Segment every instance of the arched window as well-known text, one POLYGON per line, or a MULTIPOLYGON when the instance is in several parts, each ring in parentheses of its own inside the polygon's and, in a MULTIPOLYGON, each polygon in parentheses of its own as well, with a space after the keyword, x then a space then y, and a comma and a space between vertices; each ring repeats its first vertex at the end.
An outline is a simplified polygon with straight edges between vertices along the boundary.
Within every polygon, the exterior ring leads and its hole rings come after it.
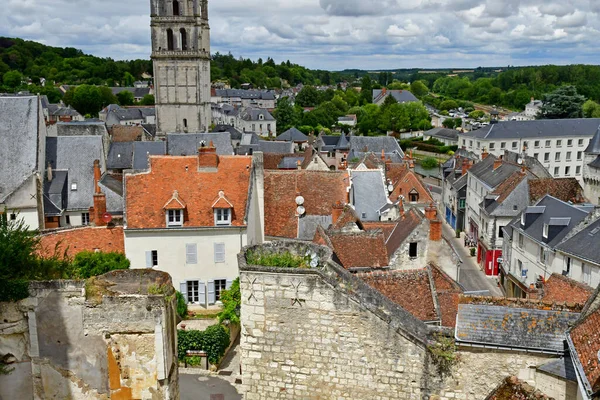
POLYGON ((187 34, 185 28, 181 28, 180 31, 181 50, 185 51, 188 50, 187 45, 187 34))
POLYGON ((175 0, 173 0, 173 15, 175 16, 179 16, 180 14, 180 10, 179 1, 175 0))
POLYGON ((167 48, 169 51, 173 51, 174 49, 174 40, 173 33, 172 29, 167 29, 167 48))

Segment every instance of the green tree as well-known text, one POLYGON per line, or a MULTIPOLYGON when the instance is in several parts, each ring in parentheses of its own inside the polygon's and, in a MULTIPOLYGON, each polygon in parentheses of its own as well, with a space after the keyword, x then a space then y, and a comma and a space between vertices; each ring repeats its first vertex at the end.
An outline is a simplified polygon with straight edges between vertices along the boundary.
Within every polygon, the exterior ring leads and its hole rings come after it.
POLYGON ((544 95, 543 102, 538 118, 544 119, 583 118, 583 105, 585 101, 585 97, 577 93, 577 89, 573 86, 563 86, 548 94, 544 95))
POLYGON ((475 110, 468 115, 469 118, 478 120, 484 117, 485 116, 485 112, 480 110, 475 110))
POLYGON ((369 75, 367 74, 362 78, 361 83, 361 90, 360 95, 361 103, 364 104, 369 104, 373 102, 373 83, 369 75))
POLYGON ((424 81, 415 81, 411 83, 410 90, 416 97, 421 98, 425 96, 429 93, 429 89, 424 81))
POLYGON ((421 164, 423 168, 428 169, 438 168, 439 163, 437 159, 433 157, 428 157, 424 159, 421 164))
POLYGON ((218 314, 219 322, 222 323, 228 319, 231 323, 239 323, 240 319, 241 299, 240 284, 239 277, 232 282, 230 289, 221 292, 220 300, 223 304, 223 310, 218 314))
POLYGON ((440 110, 448 111, 451 110, 456 109, 459 107, 457 102, 453 100, 445 100, 439 105, 440 110))
POLYGON ((455 129, 456 127, 456 123, 455 119, 451 118, 446 118, 442 123, 443 127, 450 129, 455 129))
POLYGON ((22 74, 18 71, 15 70, 7 72, 3 75, 3 81, 4 85, 13 90, 21 86, 23 78, 22 74))
POLYGON ((75 277, 79 279, 86 279, 95 276, 101 275, 114 270, 130 269, 130 262, 123 254, 114 252, 105 253, 103 252, 97 252, 85 251, 77 254, 74 259, 73 265, 75 277))
POLYGON ((151 106, 155 105, 155 96, 150 94, 148 94, 144 96, 140 102, 140 105, 147 106, 151 106))
POLYGON ((118 104, 122 106, 129 106, 133 105, 135 101, 134 96, 130 91, 125 90, 120 92, 117 95, 118 104))
POLYGON ((298 115, 294 107, 291 103, 288 97, 284 97, 278 101, 277 107, 274 113, 277 123, 277 132, 280 133, 284 132, 293 127, 297 125, 299 121, 298 115))
POLYGON ((298 94, 295 99, 296 103, 302 107, 315 107, 319 104, 319 100, 320 96, 316 88, 312 86, 304 86, 298 94))
POLYGON ((117 103, 117 98, 112 93, 111 89, 107 87, 100 87, 88 85, 80 85, 66 93, 63 101, 77 110, 81 115, 91 115, 96 116, 100 110, 108 105, 117 103))
POLYGON ((123 77, 123 85, 126 87, 131 87, 133 86, 135 81, 135 77, 129 72, 125 72, 124 76, 123 77))
POLYGON ((599 104, 592 100, 589 100, 584 103, 583 108, 583 113, 585 118, 600 118, 600 104, 599 104))
POLYGON ((339 95, 335 95, 331 101, 340 112, 345 114, 349 110, 349 106, 347 102, 339 95))

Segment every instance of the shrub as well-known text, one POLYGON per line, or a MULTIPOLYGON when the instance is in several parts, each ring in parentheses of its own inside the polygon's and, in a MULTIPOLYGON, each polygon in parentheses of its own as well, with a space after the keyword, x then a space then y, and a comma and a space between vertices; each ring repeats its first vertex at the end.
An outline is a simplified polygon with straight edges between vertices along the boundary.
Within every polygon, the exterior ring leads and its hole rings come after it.
POLYGON ((29 286, 28 281, 24 280, 0 280, 0 302, 11 302, 18 301, 25 298, 29 297, 29 286))
POLYGON ((289 252, 279 253, 272 253, 249 251, 246 256, 248 264, 271 267, 288 268, 299 268, 306 269, 310 268, 310 257, 305 257, 294 255, 289 252))
POLYGON ((434 336, 435 342, 428 346, 428 350, 431 352, 432 360, 437 367, 440 375, 445 376, 452 375, 452 368, 460 363, 460 356, 457 352, 457 347, 453 338, 445 336, 441 334, 435 334, 434 336))
POLYGON ((128 259, 122 254, 113 252, 108 253, 85 251, 76 255, 73 264, 76 278, 85 279, 104 274, 113 270, 129 269, 130 263, 128 259))
POLYGON ((220 300, 223 304, 223 310, 218 314, 219 322, 228 321, 232 323, 240 323, 239 314, 241 307, 241 301, 240 282, 238 278, 232 282, 230 289, 221 292, 220 300))
POLYGON ((221 325, 215 325, 208 327, 205 331, 191 330, 178 330, 178 357, 180 361, 184 361, 188 350, 203 351, 207 353, 208 361, 212 364, 217 364, 224 354, 230 342, 230 335, 228 329, 221 325))
POLYGON ((428 157, 424 159, 421 164, 423 168, 428 169, 430 169, 437 168, 439 164, 437 159, 436 159, 432 157, 428 157))
POLYGON ((185 299, 184 295, 180 292, 178 291, 176 292, 177 302, 177 313, 182 319, 186 319, 187 317, 188 308, 185 299))

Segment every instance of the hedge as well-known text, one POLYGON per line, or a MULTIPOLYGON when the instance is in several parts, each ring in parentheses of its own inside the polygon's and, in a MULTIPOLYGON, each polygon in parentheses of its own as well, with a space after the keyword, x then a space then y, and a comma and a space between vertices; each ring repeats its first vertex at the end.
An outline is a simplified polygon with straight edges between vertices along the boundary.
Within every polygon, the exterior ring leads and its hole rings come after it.
POLYGON ((208 357, 208 361, 212 364, 217 364, 224 354, 230 343, 230 335, 229 330, 222 325, 214 325, 209 327, 205 331, 191 330, 178 330, 178 357, 180 361, 184 361, 187 355, 187 350, 199 351, 203 351, 207 353, 208 357))
POLYGON ((29 295, 29 282, 25 280, 0 280, 0 302, 13 302, 21 300, 27 298, 29 295))

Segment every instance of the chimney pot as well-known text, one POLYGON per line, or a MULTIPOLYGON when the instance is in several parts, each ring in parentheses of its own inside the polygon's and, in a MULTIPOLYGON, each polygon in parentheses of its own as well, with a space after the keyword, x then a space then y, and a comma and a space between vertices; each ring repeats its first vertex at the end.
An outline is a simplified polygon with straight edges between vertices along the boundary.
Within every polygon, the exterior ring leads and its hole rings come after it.
POLYGON ((499 167, 503 165, 502 164, 503 162, 501 158, 499 158, 495 160, 494 163, 493 169, 495 170, 499 168, 499 167))

